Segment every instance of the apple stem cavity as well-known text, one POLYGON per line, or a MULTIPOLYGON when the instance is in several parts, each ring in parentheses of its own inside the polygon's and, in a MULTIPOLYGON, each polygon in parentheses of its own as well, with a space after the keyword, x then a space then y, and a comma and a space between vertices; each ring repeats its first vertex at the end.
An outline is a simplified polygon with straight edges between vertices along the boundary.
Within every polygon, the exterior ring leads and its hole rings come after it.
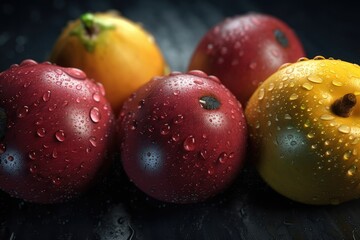
POLYGON ((220 105, 221 105, 219 101, 219 100, 212 96, 204 96, 199 99, 199 104, 200 102, 201 107, 207 110, 214 110, 219 109, 220 105))
POLYGON ((0 107, 0 140, 2 140, 5 135, 7 124, 7 116, 4 109, 0 107))
POLYGON ((346 94, 342 97, 336 100, 335 101, 331 106, 331 109, 333 113, 341 117, 349 117, 351 114, 353 109, 357 102, 355 94, 351 93, 347 93, 349 94, 346 94))

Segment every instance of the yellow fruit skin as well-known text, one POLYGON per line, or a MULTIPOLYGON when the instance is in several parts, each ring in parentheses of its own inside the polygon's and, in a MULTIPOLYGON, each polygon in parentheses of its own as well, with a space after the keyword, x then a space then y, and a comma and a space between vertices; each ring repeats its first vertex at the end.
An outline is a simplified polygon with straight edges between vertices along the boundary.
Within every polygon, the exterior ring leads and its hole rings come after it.
POLYGON ((69 23, 63 31, 53 47, 49 61, 62 66, 81 68, 90 77, 103 84, 106 92, 106 97, 109 101, 115 113, 118 113, 124 101, 138 88, 155 76, 163 75, 167 68, 167 65, 163 56, 153 37, 139 25, 127 19, 112 13, 96 13, 93 18, 100 23, 112 27, 101 31, 96 37, 95 43, 93 51, 89 51, 78 36, 72 33, 81 25, 81 21, 78 19, 69 23))
POLYGON ((360 66, 348 62, 318 57, 312 60, 299 61, 281 68, 267 79, 254 93, 250 99, 246 108, 245 113, 249 125, 250 139, 253 150, 258 155, 254 157, 254 162, 262 178, 276 191, 289 198, 302 203, 319 205, 326 204, 336 204, 358 198, 360 194, 360 107, 358 102, 350 117, 340 117, 332 112, 331 107, 333 102, 348 93, 354 93, 359 99, 360 89, 360 66))

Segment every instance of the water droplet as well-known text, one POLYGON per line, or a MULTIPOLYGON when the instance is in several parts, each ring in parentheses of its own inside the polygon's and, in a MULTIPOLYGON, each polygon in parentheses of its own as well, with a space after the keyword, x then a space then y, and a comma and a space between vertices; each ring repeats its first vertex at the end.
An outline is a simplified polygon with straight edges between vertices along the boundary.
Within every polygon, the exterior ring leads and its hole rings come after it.
POLYGON ((258 96, 258 100, 262 100, 263 99, 265 94, 265 90, 262 88, 260 88, 259 91, 258 96))
POLYGON ((249 68, 253 70, 256 69, 257 65, 257 63, 256 62, 252 62, 253 63, 250 63, 249 67, 251 67, 249 68))
POLYGON ((40 137, 45 137, 46 133, 46 132, 45 128, 41 128, 37 129, 37 135, 40 137))
POLYGON ((353 165, 348 169, 347 174, 349 176, 353 176, 356 172, 357 171, 357 167, 354 165, 353 165))
POLYGON ((95 92, 92 96, 93 100, 96 102, 100 102, 101 97, 99 93, 95 92))
POLYGON ((61 178, 60 177, 56 177, 52 179, 52 182, 53 184, 58 186, 58 184, 59 186, 61 182, 61 178))
POLYGON ((273 90, 275 85, 273 85, 275 84, 271 82, 270 84, 269 82, 268 90, 271 91, 273 90))
POLYGON ((202 149, 200 152, 200 155, 205 161, 208 157, 208 153, 206 149, 202 149))
POLYGON ((321 115, 320 119, 323 120, 327 121, 335 119, 336 118, 332 115, 328 114, 324 114, 322 115, 321 115))
POLYGON ((180 135, 177 133, 172 135, 172 139, 175 143, 176 142, 180 140, 180 135))
POLYGON ((310 75, 312 76, 308 76, 307 78, 310 82, 317 83, 319 84, 323 82, 323 79, 316 75, 310 75))
POLYGON ((173 121, 175 123, 173 124, 178 124, 183 122, 184 118, 184 116, 180 114, 176 116, 173 121))
POLYGON ((178 90, 176 90, 172 93, 177 96, 178 95, 180 94, 180 91, 178 90))
POLYGON ((89 141, 93 147, 96 147, 97 145, 97 141, 96 137, 93 136, 89 138, 89 141))
POLYGON ((338 87, 343 86, 343 82, 337 80, 333 80, 332 83, 334 86, 340 86, 338 87))
POLYGON ((31 160, 35 160, 36 158, 36 152, 34 151, 30 151, 28 155, 31 160))
POLYGON ((214 169, 213 168, 209 168, 207 173, 210 175, 213 175, 214 173, 214 169))
POLYGON ((63 71, 68 75, 71 77, 81 80, 84 80, 86 78, 86 74, 81 70, 76 68, 64 68, 63 71))
POLYGON ((194 82, 195 84, 202 85, 204 84, 203 80, 199 79, 195 79, 194 82))
POLYGON ((169 134, 170 130, 170 125, 166 123, 161 127, 160 131, 161 135, 165 135, 169 134))
POLYGON ((55 137, 59 142, 63 142, 65 139, 65 132, 63 130, 59 130, 55 133, 55 137))
POLYGON ((349 160, 352 154, 352 152, 350 151, 346 151, 343 156, 344 161, 345 160, 349 160))
POLYGON ((311 139, 312 138, 314 138, 315 134, 310 132, 310 133, 307 134, 307 137, 311 139))
POLYGON ((185 139, 185 140, 183 144, 184 149, 187 151, 191 151, 195 150, 196 146, 195 138, 191 135, 189 136, 185 139))
POLYGON ((45 102, 49 101, 51 96, 51 91, 49 90, 45 92, 42 97, 42 100, 45 102))
POLYGON ((289 120, 293 119, 292 118, 291 115, 286 113, 284 116, 284 119, 289 120))
POLYGON ((37 172, 37 165, 32 165, 29 169, 30 173, 34 173, 33 174, 37 172))
POLYGON ((27 115, 29 111, 29 107, 27 106, 22 106, 24 107, 20 107, 17 111, 17 114, 18 118, 22 118, 26 116, 27 115))
POLYGON ((342 125, 339 126, 338 129, 339 132, 346 134, 350 133, 351 129, 351 127, 347 125, 342 124, 342 125))
POLYGON ((305 82, 302 86, 304 89, 309 90, 309 91, 313 89, 313 85, 307 82, 305 82))
POLYGON ((324 57, 319 55, 317 56, 316 56, 312 59, 317 60, 323 60, 326 58, 324 57))
POLYGON ((227 154, 226 152, 222 152, 218 157, 218 162, 221 163, 225 163, 226 162, 227 154))
POLYGON ((292 100, 290 101, 295 100, 299 97, 296 93, 295 93, 294 93, 290 95, 289 100, 292 100))
POLYGON ((99 109, 96 107, 92 107, 90 110, 90 118, 94 123, 98 123, 101 119, 101 115, 99 109))
POLYGON ((55 147, 52 152, 52 156, 53 158, 57 158, 58 157, 58 153, 55 147))

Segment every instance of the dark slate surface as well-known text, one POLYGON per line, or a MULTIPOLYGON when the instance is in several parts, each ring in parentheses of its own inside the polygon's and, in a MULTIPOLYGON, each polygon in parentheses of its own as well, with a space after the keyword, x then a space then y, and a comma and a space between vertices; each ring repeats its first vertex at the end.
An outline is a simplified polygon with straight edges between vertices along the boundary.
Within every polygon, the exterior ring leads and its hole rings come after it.
MULTIPOLYGON (((279 195, 266 186, 250 166, 246 166, 233 185, 223 193, 203 203, 188 205, 165 204, 149 198, 136 189, 126 178, 117 164, 104 180, 79 199, 63 204, 45 206, 27 203, 11 197, 0 191, 0 240, 38 239, 68 240, 81 239, 205 239, 314 239, 321 240, 360 239, 360 201, 356 200, 337 206, 309 206, 293 202, 279 195)), ((185 71, 191 54, 201 36, 212 26, 226 17, 253 11, 271 14, 285 21, 295 30, 305 46, 305 51, 310 58, 319 55, 336 58, 360 64, 360 34, 357 7, 345 1, 338 3, 318 3, 314 1, 261 1, 241 0, 203 1, 196 0, 172 1, 148 1, 144 0, 124 1, 99 0, 95 1, 35 0, 31 1, 1 0, 0 5, 0 71, 4 70, 12 64, 27 58, 43 61, 48 55, 56 38, 68 20, 76 18, 85 11, 100 11, 116 9, 129 18, 142 23, 145 28, 153 34, 173 70, 185 71)))

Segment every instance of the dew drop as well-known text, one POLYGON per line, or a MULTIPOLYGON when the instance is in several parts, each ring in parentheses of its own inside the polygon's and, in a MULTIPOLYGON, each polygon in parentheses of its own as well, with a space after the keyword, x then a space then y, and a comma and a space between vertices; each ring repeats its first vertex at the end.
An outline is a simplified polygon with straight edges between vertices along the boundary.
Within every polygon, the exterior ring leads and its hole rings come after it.
POLYGON ((312 138, 314 138, 315 134, 310 132, 310 133, 307 134, 307 137, 311 139, 312 138))
POLYGON ((353 165, 348 169, 347 174, 349 176, 353 176, 356 172, 357 171, 357 167, 354 165, 353 165))
POLYGON ((180 114, 176 116, 173 121, 175 125, 176 124, 179 124, 183 122, 184 118, 184 116, 180 114))
POLYGON ((61 184, 61 178, 60 177, 56 177, 52 179, 52 182, 54 185, 58 185, 57 186, 61 184))
POLYGON ((213 175, 214 173, 214 169, 213 168, 209 168, 207 172, 209 175, 213 175))
POLYGON ((41 128, 37 129, 37 135, 40 137, 45 137, 46 133, 46 132, 45 128, 41 128))
POLYGON ((92 96, 93 100, 96 102, 100 102, 101 97, 99 93, 95 92, 92 96))
POLYGON ((166 124, 163 125, 160 130, 161 135, 165 135, 169 134, 170 130, 170 125, 166 123, 166 124))
POLYGON ((36 152, 34 151, 30 151, 28 155, 31 160, 35 160, 36 158, 36 152))
POLYGON ((180 93, 180 91, 178 90, 176 90, 172 93, 176 96, 178 96, 180 93))
POLYGON ((218 157, 218 162, 223 164, 224 163, 226 162, 227 154, 226 152, 222 152, 218 157))
POLYGON ((324 114, 322 115, 321 115, 320 119, 323 120, 327 121, 335 119, 336 118, 332 115, 328 114, 324 114))
POLYGON ((341 125, 338 127, 338 131, 342 133, 346 134, 350 133, 351 129, 351 127, 347 125, 343 125, 345 124, 341 125))
POLYGON ((256 69, 257 65, 257 63, 256 62, 252 62, 253 63, 250 63, 249 67, 251 67, 249 68, 253 70, 256 69))
POLYGON ((307 82, 305 82, 302 86, 303 88, 309 91, 313 89, 313 85, 307 82))
POLYGON ((180 136, 177 132, 176 134, 173 134, 172 137, 171 137, 174 142, 176 142, 180 140, 180 136))
POLYGON ((27 106, 22 106, 24 107, 20 107, 17 111, 17 114, 18 118, 22 118, 26 116, 27 115, 29 111, 29 107, 27 106))
POLYGON ((291 115, 286 113, 284 116, 284 119, 289 120, 293 119, 292 118, 291 115))
POLYGON ((338 86, 339 87, 343 86, 343 82, 337 80, 333 80, 332 83, 334 86, 338 86))
POLYGON ((96 137, 93 136, 89 138, 89 141, 92 146, 95 147, 97 146, 97 141, 96 137))
POLYGON ((319 84, 323 82, 323 79, 318 76, 314 75, 310 75, 312 76, 308 76, 307 78, 310 82, 317 83, 319 84))
POLYGON ((259 91, 258 96, 258 100, 262 100, 263 99, 265 94, 265 90, 262 88, 260 88, 259 91))
POLYGON ((200 152, 200 155, 205 161, 208 157, 208 153, 206 149, 202 149, 200 152))
POLYGON ((90 118, 94 123, 98 123, 101 119, 101 115, 99 109, 96 107, 92 107, 90 110, 90 118))
POLYGON ((49 101, 51 96, 51 91, 49 90, 45 92, 42 97, 42 100, 45 102, 49 101))
POLYGON ((81 70, 76 68, 64 68, 63 71, 68 75, 71 77, 81 80, 84 80, 86 78, 86 74, 81 70))
POLYGON ((295 93, 294 93, 290 95, 289 100, 293 101, 294 100, 298 99, 299 96, 295 93))
POLYGON ((55 133, 55 137, 59 142, 63 142, 65 139, 65 132, 63 130, 59 130, 55 133))
POLYGON ((58 153, 55 147, 52 152, 52 156, 53 158, 57 158, 58 157, 58 153))
POLYGON ((343 156, 344 161, 345 160, 349 160, 351 156, 352 152, 350 151, 346 151, 343 156))
POLYGON ((187 137, 184 141, 183 146, 186 151, 191 151, 195 150, 196 146, 195 138, 191 135, 187 137))

